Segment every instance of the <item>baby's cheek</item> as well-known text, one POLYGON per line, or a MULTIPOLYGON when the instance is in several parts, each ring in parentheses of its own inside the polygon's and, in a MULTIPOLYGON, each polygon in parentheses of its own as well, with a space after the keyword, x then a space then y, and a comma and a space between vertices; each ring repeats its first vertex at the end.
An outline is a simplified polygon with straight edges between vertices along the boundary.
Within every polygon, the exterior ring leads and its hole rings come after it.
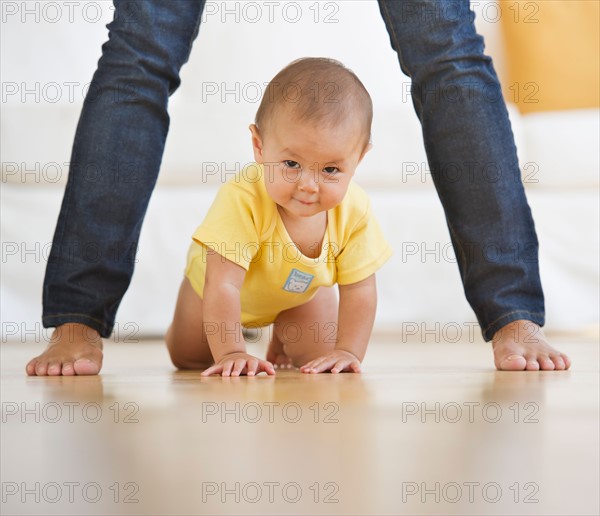
POLYGON ((343 199, 347 190, 347 186, 339 184, 340 185, 331 185, 326 189, 324 198, 325 197, 327 204, 335 206, 342 202, 343 199))
POLYGON ((286 184, 276 183, 271 183, 271 184, 267 191, 271 197, 274 201, 279 203, 286 202, 290 196, 289 192, 289 188, 286 184))

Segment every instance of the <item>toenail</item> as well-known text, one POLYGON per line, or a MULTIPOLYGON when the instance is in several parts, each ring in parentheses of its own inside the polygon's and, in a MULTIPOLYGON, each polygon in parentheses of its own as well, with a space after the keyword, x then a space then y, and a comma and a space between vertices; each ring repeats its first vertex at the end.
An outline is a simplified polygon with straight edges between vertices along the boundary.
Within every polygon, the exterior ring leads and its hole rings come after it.
POLYGON ((518 359, 523 357, 520 355, 511 355, 507 357, 507 360, 513 360, 518 359))

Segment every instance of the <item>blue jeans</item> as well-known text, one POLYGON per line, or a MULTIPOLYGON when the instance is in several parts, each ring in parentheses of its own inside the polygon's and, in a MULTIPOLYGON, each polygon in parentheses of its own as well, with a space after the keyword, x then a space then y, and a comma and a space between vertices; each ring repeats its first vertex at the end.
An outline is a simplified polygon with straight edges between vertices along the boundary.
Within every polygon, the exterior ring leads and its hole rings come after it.
MULTIPOLYGON (((70 171, 45 276, 43 294, 43 326, 50 327, 77 321, 96 329, 105 338, 111 334, 119 304, 131 280, 141 226, 158 175, 169 125, 168 98, 180 85, 179 71, 189 56, 193 42, 199 31, 204 0, 147 0, 140 2, 114 0, 115 16, 81 114, 73 146, 70 171)), ((515 319, 526 319, 544 325, 544 300, 538 271, 538 245, 534 225, 521 180, 514 140, 499 84, 490 58, 483 55, 483 39, 476 34, 468 0, 430 0, 406 1, 379 0, 379 7, 402 69, 412 79, 412 103, 421 122, 430 170, 445 213, 467 299, 476 314, 485 339, 489 341, 497 330, 515 319)))

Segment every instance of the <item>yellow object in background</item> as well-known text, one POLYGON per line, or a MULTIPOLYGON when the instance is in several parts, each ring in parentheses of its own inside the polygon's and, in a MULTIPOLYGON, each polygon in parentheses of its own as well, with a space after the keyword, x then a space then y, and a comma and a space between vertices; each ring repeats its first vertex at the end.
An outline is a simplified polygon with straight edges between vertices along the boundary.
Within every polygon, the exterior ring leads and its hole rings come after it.
POLYGON ((502 84, 506 100, 517 105, 521 113, 557 110, 592 108, 600 107, 600 0, 499 0, 500 16, 506 51, 507 80, 502 84))

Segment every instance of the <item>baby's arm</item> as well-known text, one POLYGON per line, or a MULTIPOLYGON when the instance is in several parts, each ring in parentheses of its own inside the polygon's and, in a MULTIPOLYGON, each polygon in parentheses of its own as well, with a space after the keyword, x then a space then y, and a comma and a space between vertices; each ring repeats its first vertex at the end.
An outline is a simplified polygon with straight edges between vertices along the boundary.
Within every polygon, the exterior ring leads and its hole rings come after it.
POLYGON ((245 343, 241 329, 240 316, 241 312, 240 291, 246 272, 243 268, 213 251, 208 250, 207 258, 203 305, 203 317, 207 338, 211 352, 215 360, 215 364, 200 374, 207 377, 213 374, 220 374, 224 376, 238 376, 245 373, 249 376, 265 371, 270 375, 275 375, 274 366, 269 362, 247 354, 245 343))
POLYGON ((309 362, 300 368, 303 373, 317 373, 330 370, 333 374, 344 371, 360 372, 360 363, 365 356, 375 317, 377 300, 375 273, 358 283, 338 286, 340 294, 336 343, 333 351, 309 362))

